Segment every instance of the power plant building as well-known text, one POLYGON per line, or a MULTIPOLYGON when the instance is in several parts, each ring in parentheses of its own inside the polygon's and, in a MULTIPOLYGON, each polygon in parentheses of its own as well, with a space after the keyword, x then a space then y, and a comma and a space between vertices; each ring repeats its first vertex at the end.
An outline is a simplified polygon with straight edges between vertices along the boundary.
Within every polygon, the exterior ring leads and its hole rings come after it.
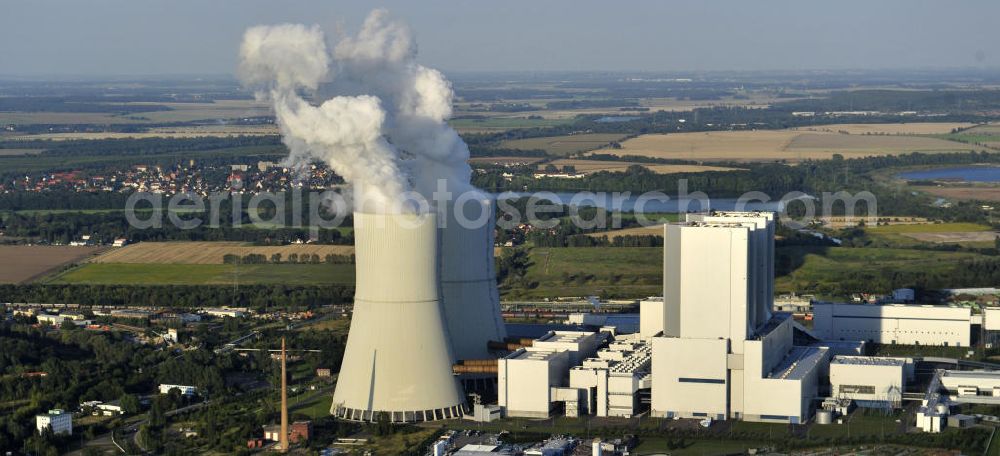
POLYGON ((970 307, 899 304, 885 304, 879 305, 822 303, 814 305, 814 332, 823 339, 840 340, 860 340, 883 344, 926 345, 968 347, 971 340, 970 307))
POLYGON ((662 337, 653 338, 651 415, 663 417, 704 418, 797 423, 805 422, 811 414, 812 404, 818 392, 818 379, 826 373, 829 348, 793 345, 795 326, 788 314, 771 315, 773 300, 773 213, 727 212, 710 215, 689 215, 686 223, 665 226, 664 291, 667 327, 662 337))
POLYGON ((897 358, 854 356, 837 356, 830 361, 830 369, 831 396, 840 399, 848 399, 873 403, 884 403, 893 407, 898 406, 902 399, 902 394, 905 390, 907 374, 907 359, 897 358))

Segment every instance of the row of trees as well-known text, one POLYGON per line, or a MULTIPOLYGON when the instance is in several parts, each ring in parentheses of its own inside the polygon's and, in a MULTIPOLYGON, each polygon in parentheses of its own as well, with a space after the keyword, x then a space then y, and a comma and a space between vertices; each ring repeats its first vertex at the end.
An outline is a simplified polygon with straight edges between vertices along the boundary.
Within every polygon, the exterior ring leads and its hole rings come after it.
POLYGON ((355 255, 349 255, 328 254, 321 258, 318 254, 304 254, 300 255, 296 253, 289 254, 287 258, 283 259, 281 253, 275 253, 269 257, 263 254, 250 254, 242 256, 234 254, 226 254, 223 258, 225 264, 320 264, 321 262, 327 264, 355 264, 355 255))

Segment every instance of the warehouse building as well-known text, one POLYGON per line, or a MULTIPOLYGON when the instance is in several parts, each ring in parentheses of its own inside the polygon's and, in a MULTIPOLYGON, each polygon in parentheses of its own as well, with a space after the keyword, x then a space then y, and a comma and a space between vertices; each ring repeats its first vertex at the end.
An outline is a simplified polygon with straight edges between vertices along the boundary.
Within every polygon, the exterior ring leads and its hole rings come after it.
POLYGON ((861 406, 871 408, 897 408, 901 405, 902 394, 905 390, 907 375, 907 360, 903 358, 869 357, 862 356, 836 356, 830 363, 831 396, 840 399, 849 399, 861 406))
POLYGON ((971 341, 971 309, 967 307, 923 305, 890 304, 880 305, 823 303, 814 305, 814 331, 820 338, 836 340, 864 340, 869 342, 887 344, 953 346, 968 347, 971 341))
POLYGON ((593 356, 604 340, 605 335, 601 333, 580 331, 550 331, 541 337, 533 341, 530 347, 521 348, 498 361, 497 373, 498 381, 498 404, 507 416, 520 417, 548 417, 562 405, 569 416, 575 416, 579 413, 578 408, 583 401, 580 390, 567 388, 570 368, 593 356))

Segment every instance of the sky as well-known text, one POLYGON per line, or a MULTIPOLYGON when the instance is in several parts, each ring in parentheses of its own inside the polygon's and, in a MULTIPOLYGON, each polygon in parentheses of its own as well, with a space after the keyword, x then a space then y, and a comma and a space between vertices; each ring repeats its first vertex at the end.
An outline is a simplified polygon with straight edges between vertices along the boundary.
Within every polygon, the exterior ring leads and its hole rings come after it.
POLYGON ((447 71, 720 71, 877 69, 1000 68, 1000 30, 995 21, 1000 15, 1000 0, 952 1, 897 0, 759 1, 508 0, 498 1, 458 0, 343 1, 339 0, 4 0, 0 9, 0 75, 129 75, 234 74, 241 35, 248 26, 289 22, 321 25, 330 37, 356 31, 371 8, 382 7, 411 25, 419 42, 420 63, 447 71))

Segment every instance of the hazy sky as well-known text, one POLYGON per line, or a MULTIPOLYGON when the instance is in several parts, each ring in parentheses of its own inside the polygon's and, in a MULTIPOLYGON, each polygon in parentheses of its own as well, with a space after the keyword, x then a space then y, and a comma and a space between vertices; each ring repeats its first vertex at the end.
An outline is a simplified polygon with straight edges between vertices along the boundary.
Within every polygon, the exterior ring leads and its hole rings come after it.
POLYGON ((0 75, 80 75, 233 74, 238 47, 243 30, 250 25, 292 22, 319 24, 332 36, 339 28, 354 32, 371 7, 382 6, 409 23, 418 37, 421 62, 445 70, 642 70, 665 71, 710 70, 939 68, 944 67, 1000 67, 1000 26, 1000 1, 841 0, 815 1, 669 1, 505 0, 403 1, 169 0, 88 1, 3 0, 0 17, 0 75))

